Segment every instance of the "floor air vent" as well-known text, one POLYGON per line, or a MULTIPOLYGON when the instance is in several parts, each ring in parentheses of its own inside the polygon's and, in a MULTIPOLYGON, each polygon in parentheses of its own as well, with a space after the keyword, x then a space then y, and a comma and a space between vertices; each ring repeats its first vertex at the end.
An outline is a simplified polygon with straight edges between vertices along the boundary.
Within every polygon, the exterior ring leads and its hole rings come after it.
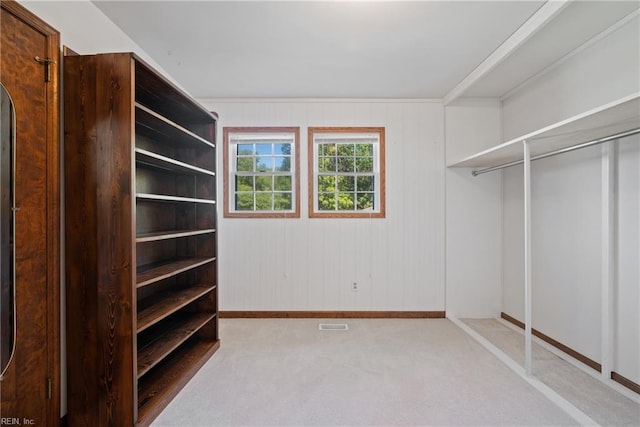
POLYGON ((341 324, 328 324, 323 323, 319 324, 319 330, 336 331, 347 331, 348 329, 348 325, 343 323, 341 324))

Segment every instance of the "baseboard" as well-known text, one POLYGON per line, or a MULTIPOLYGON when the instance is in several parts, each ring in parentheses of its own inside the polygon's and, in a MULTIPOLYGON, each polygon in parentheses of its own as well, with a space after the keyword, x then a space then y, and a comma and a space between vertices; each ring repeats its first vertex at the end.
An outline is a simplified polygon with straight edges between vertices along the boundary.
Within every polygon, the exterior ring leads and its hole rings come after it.
POLYGON ((446 312, 444 311, 219 311, 219 318, 446 318, 446 312))
POLYGON ((611 373, 611 379, 638 394, 640 394, 640 384, 638 384, 613 371, 611 373))
MULTIPOLYGON (((601 373, 601 364, 576 351, 552 338, 544 334, 537 330, 532 328, 532 334, 576 359, 595 370, 601 373)), ((513 317, 503 312, 501 314, 501 318, 523 329, 525 328, 524 323, 513 317)))

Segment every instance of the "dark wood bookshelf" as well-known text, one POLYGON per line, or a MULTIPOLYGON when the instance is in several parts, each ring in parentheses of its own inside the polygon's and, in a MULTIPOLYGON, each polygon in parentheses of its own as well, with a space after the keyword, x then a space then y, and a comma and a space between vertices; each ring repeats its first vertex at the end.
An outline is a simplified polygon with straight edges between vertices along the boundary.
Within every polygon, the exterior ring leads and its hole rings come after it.
POLYGON ((167 262, 162 262, 158 264, 153 264, 149 266, 144 266, 143 271, 138 273, 136 287, 142 287, 160 281, 187 271, 215 261, 216 257, 211 257, 207 258, 190 258, 167 262))
POLYGON ((170 353, 188 339, 207 323, 214 318, 213 314, 198 313, 177 321, 171 322, 163 326, 162 331, 149 338, 149 342, 142 346, 138 343, 137 376, 140 378, 161 361, 170 353))
POLYGON ((216 229, 203 229, 201 230, 173 230, 157 232, 153 232, 140 234, 136 237, 136 242, 140 243, 169 239, 173 239, 183 237, 195 236, 205 234, 215 233, 216 229))
POLYGON ((135 148, 136 156, 136 160, 138 163, 170 171, 186 173, 188 174, 196 172, 206 175, 215 176, 215 172, 207 169, 197 167, 147 150, 139 148, 135 148))
POLYGON ((198 135, 166 118, 146 107, 136 102, 136 123, 153 130, 166 136, 166 140, 173 141, 174 144, 177 143, 203 144, 215 149, 215 144, 206 140, 198 135))
POLYGON ((137 327, 137 333, 141 332, 172 314, 213 290, 214 286, 193 286, 178 290, 172 290, 158 293, 149 298, 143 305, 141 301, 138 304, 137 327), (144 308, 140 308, 142 304, 144 308))
POLYGON ((197 203, 206 204, 214 204, 217 202, 214 200, 185 197, 167 195, 155 194, 139 193, 135 196, 140 200, 148 200, 170 202, 197 203))
POLYGON ((138 403, 138 424, 148 425, 172 399, 175 395, 219 347, 219 341, 213 340, 200 339, 186 342, 180 349, 179 353, 170 355, 139 380, 138 403))
POLYGON ((81 368, 68 370, 69 425, 112 426, 148 426, 219 346, 218 336, 216 190, 216 117, 132 53, 65 56, 65 156, 67 164, 66 184, 78 197, 66 199, 67 222, 66 279, 68 291, 77 296, 67 308, 67 354, 69 365, 81 368))

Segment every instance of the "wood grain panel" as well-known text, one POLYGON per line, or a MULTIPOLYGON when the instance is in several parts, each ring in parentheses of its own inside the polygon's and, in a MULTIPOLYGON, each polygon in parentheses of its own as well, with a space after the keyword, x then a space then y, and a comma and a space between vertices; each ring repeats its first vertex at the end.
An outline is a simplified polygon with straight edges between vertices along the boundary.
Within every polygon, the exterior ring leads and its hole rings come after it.
POLYGON ((3 417, 27 418, 39 425, 57 426, 59 419, 60 376, 59 289, 59 118, 58 89, 59 33, 14 1, 2 1, 0 11, 1 45, 0 76, 13 100, 16 114, 15 199, 18 210, 15 214, 15 280, 17 332, 15 353, 2 382, 0 410, 3 417), (35 56, 55 61, 48 74, 43 66, 34 60, 35 56))
POLYGON ((65 104, 67 176, 67 260, 75 260, 82 253, 83 263, 67 262, 67 294, 69 299, 68 324, 85 326, 70 329, 67 336, 69 351, 83 354, 84 367, 69 371, 69 420, 72 425, 103 425, 129 425, 135 417, 131 404, 134 398, 134 338, 132 334, 135 306, 131 304, 134 272, 132 262, 134 249, 131 243, 132 230, 132 191, 131 158, 133 88, 131 84, 132 61, 128 54, 109 57, 65 57, 65 104), (112 89, 120 102, 110 102, 112 89), (90 240, 78 236, 96 236, 90 240), (119 143, 110 144, 113 137, 119 143))

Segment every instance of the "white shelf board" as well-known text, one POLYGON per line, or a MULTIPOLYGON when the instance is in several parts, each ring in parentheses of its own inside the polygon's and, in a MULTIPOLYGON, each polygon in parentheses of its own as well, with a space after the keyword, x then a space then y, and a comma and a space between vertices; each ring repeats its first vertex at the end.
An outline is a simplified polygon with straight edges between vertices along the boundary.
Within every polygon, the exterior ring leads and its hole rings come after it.
POLYGON ((448 167, 488 168, 522 160, 523 156, 522 141, 527 140, 530 144, 531 153, 532 157, 584 143, 589 141, 607 137, 622 132, 640 127, 640 92, 628 96, 519 137, 508 141, 487 150, 475 154, 455 163, 448 165, 448 167))

